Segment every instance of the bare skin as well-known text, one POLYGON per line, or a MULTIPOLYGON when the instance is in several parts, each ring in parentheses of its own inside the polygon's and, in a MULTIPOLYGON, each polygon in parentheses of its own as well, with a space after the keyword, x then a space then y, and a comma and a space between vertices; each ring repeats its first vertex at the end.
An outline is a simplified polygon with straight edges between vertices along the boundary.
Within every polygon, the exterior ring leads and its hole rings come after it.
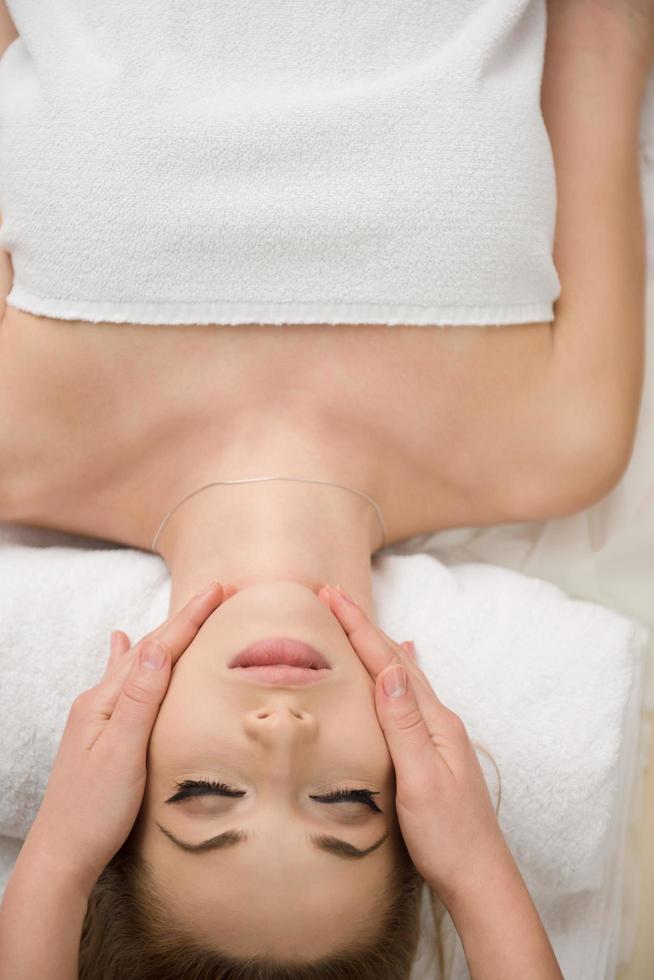
MULTIPOLYGON (((551 517, 586 506, 618 473, 601 472, 608 455, 615 471, 623 470, 638 412, 642 370, 643 240, 634 140, 647 71, 634 48, 631 18, 609 13, 606 2, 597 6, 609 19, 605 34, 628 34, 624 44, 614 43, 615 70, 610 85, 600 77, 602 49, 581 21, 593 0, 580 0, 565 13, 551 8, 541 104, 555 155, 558 202, 554 257, 563 288, 552 322, 484 327, 426 327, 367 324, 197 325, 92 324, 36 316, 6 305, 0 331, 0 520, 58 528, 147 549, 162 515, 185 494, 208 480, 281 473, 339 481, 370 493, 384 510, 390 542, 442 528, 551 517), (608 171, 594 193, 586 174, 591 154, 608 171), (580 94, 576 101, 564 98, 562 78, 566 72, 580 94), (583 137, 576 117, 583 108, 586 118, 583 137), (602 189, 612 179, 613 200, 602 189)), ((12 283, 4 252, 4 296, 12 283)))
MULTIPOLYGON (((571 5, 553 4, 541 100, 556 163, 558 205, 554 259, 563 286, 553 323, 464 328, 329 324, 172 326, 73 322, 36 317, 6 306, 0 337, 0 520, 57 528, 147 549, 164 513, 191 490, 210 480, 281 474, 336 481, 373 495, 385 514, 389 542, 442 528, 562 516, 598 500, 619 480, 628 462, 638 415, 643 363, 644 249, 638 166, 638 118, 647 73, 621 16, 610 11, 587 26, 592 0, 571 5)), ((393 768, 374 716, 372 681, 355 662, 346 637, 316 595, 323 582, 341 582, 372 615, 371 555, 381 543, 375 514, 365 500, 336 488, 274 482, 209 489, 179 508, 158 542, 172 579, 171 613, 212 577, 236 585, 239 593, 211 618, 181 660, 152 733, 140 844, 151 863, 178 916, 235 949, 251 948, 252 938, 310 955, 349 936, 350 909, 374 893, 392 861, 391 838, 363 861, 347 862, 304 846, 303 835, 309 824, 334 821, 309 800, 318 789, 365 785, 379 792, 384 816, 359 811, 348 839, 362 848, 374 841, 373 823, 393 831, 393 768), (247 643, 275 632, 300 636, 330 656, 334 672, 326 686, 264 688, 229 676, 228 659, 247 643), (208 818, 164 805, 177 780, 186 777, 221 779, 244 790, 243 800, 216 800, 208 818), (195 842, 232 826, 236 809, 252 837, 249 850, 185 854, 154 828, 164 817, 178 835, 195 842), (320 908, 312 910, 323 931, 312 930, 310 908, 300 924, 293 912, 310 875, 343 896, 342 914, 325 921, 320 908), (371 738, 366 752, 354 757, 329 697, 342 704, 344 729, 371 738), (260 881, 287 890, 273 922, 261 900, 260 881), (220 879, 239 883, 228 910, 214 883, 220 879), (211 738, 220 738, 230 752, 205 753, 211 738)))

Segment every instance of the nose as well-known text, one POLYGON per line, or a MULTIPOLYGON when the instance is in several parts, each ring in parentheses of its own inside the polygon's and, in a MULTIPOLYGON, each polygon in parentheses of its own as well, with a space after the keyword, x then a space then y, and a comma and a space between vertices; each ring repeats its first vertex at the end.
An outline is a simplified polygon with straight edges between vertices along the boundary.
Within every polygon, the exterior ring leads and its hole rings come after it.
POLYGON ((275 744, 282 742, 292 743, 298 741, 305 742, 315 736, 317 728, 317 722, 314 715, 291 704, 281 704, 269 705, 247 712, 245 719, 245 727, 247 732, 251 737, 266 743, 275 744))

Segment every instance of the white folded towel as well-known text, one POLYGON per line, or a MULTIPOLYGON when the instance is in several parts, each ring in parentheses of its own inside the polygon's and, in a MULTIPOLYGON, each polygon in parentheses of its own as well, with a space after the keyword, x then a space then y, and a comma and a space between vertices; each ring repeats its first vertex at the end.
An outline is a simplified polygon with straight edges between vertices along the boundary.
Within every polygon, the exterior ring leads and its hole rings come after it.
MULTIPOLYGON (((431 555, 378 555, 373 561, 373 594, 379 626, 399 641, 413 638, 420 663, 441 700, 463 717, 471 737, 493 754, 502 775, 501 827, 541 913, 556 916, 602 886, 615 852, 616 826, 624 795, 624 772, 634 754, 625 723, 629 709, 639 703, 648 630, 641 624, 596 603, 572 599, 553 584, 492 565, 469 563, 446 567, 431 555)), ((10 529, 0 547, 0 834, 23 839, 37 811, 73 698, 98 680, 108 659, 110 630, 120 628, 135 640, 167 616, 170 588, 169 570, 158 556, 137 550, 59 547, 37 548, 11 543, 10 529)), ((480 760, 494 799, 498 790, 493 765, 480 752, 480 760)))

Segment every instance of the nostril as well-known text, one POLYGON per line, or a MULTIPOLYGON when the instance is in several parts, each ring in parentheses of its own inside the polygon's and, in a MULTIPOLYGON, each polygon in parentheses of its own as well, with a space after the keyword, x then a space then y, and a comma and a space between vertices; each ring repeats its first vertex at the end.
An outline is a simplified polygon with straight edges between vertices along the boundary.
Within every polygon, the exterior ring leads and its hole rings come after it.
MULTIPOLYGON (((269 717, 270 712, 263 709, 256 712, 255 715, 256 718, 261 719, 269 717)), ((305 713, 299 710, 290 709, 293 716, 301 720, 305 718, 305 713)))

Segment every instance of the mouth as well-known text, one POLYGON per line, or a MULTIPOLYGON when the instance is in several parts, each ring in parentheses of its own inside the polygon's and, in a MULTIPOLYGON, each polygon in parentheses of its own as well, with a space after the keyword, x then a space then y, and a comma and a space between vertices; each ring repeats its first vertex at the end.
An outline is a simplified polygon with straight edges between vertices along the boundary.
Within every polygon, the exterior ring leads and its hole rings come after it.
POLYGON ((246 680, 262 684, 309 684, 318 682, 328 676, 331 667, 322 654, 304 642, 286 637, 273 637, 257 641, 247 647, 234 657, 227 666, 236 671, 246 680))

